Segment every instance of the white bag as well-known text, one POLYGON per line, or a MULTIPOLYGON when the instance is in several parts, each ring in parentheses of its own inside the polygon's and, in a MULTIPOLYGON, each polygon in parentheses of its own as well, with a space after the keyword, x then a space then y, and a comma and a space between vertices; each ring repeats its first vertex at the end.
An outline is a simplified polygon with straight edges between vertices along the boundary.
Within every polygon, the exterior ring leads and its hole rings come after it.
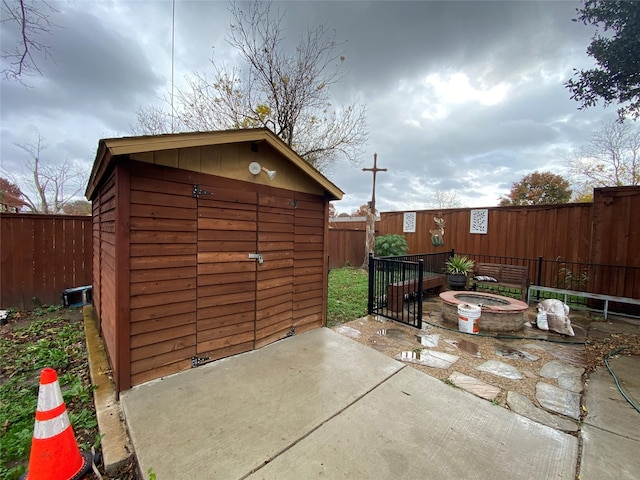
MULTIPOLYGON (((571 336, 575 336, 568 314, 570 310, 569 306, 559 300, 553 299, 548 299, 539 303, 537 308, 539 313, 544 312, 546 313, 546 322, 549 330, 565 335, 571 336)), ((538 323, 538 328, 544 329, 539 325, 538 323)))

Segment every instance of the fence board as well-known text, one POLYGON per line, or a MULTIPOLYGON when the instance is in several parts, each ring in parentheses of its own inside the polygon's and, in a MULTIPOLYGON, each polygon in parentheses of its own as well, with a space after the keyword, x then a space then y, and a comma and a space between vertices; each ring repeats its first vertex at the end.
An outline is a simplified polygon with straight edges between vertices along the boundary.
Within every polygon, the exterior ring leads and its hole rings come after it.
POLYGON ((91 216, 77 216, 1 213, 0 218, 0 256, 1 260, 0 283, 0 308, 11 308, 30 309, 34 307, 33 299, 42 304, 60 304, 63 290, 92 283, 91 272, 92 257, 91 216))
POLYGON ((344 230, 331 228, 329 231, 329 268, 340 268, 346 265, 358 267, 362 266, 365 259, 365 244, 366 232, 363 230, 344 230))

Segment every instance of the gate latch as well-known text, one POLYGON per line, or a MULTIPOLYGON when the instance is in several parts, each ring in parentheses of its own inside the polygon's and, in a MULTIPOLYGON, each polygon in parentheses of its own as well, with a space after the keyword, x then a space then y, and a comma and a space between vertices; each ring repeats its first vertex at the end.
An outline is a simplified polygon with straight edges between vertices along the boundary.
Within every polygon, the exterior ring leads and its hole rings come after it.
POLYGON ((249 253, 248 256, 249 259, 254 259, 258 260, 258 263, 261 264, 263 263, 263 259, 262 254, 258 253, 249 253))

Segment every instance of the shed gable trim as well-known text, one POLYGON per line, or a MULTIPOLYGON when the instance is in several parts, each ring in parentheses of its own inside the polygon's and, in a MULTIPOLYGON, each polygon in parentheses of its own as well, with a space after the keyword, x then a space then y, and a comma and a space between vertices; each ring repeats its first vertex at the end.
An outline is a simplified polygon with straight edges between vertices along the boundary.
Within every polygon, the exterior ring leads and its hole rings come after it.
POLYGON ((116 157, 138 153, 226 144, 250 142, 266 142, 286 159, 301 170, 327 192, 331 200, 339 200, 343 198, 344 192, 314 168, 287 145, 276 135, 268 129, 251 129, 185 133, 105 139, 100 140, 96 157, 85 194, 86 198, 91 199, 104 174, 116 157))

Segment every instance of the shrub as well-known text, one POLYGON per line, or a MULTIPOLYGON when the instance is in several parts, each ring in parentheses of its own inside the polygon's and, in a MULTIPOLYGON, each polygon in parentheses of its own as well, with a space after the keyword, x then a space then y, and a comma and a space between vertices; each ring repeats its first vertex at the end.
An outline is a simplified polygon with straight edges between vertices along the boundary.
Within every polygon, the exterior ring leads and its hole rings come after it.
POLYGON ((389 234, 381 236, 377 236, 375 240, 375 250, 376 256, 382 257, 389 256, 398 256, 407 254, 408 250, 408 246, 405 238, 403 235, 395 234, 389 234))

